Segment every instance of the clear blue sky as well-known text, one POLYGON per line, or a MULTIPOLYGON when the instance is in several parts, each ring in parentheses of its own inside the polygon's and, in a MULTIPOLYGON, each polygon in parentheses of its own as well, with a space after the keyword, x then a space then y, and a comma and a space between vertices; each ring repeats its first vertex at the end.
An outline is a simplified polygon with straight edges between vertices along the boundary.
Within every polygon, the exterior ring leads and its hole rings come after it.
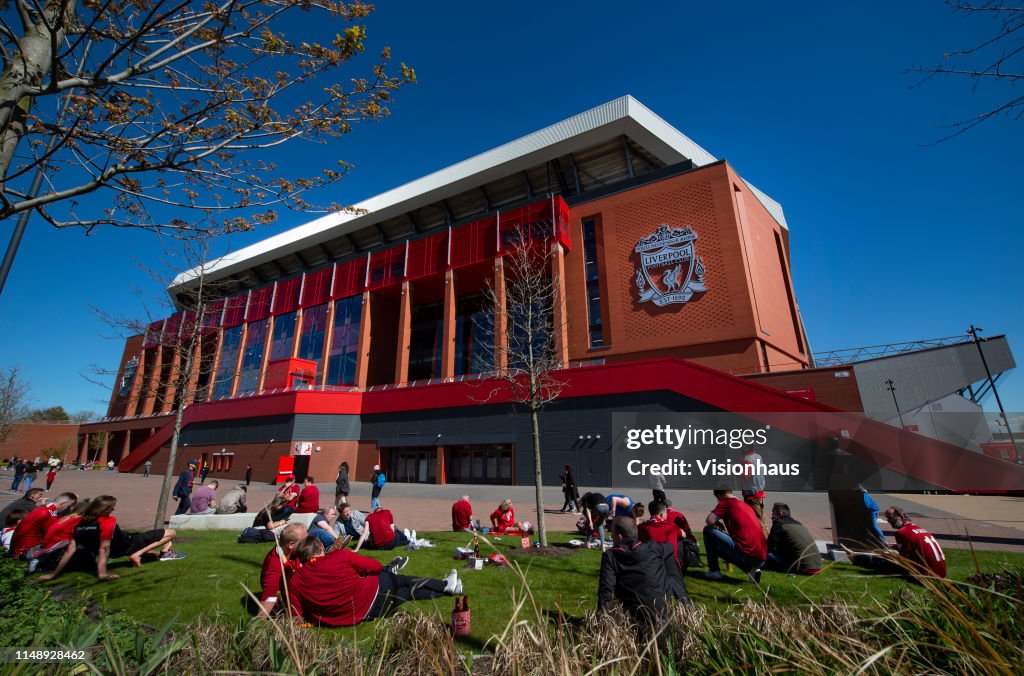
MULTIPOLYGON (((956 335, 973 322, 991 335, 1006 333, 1021 360, 1024 212, 1020 183, 1024 122, 998 118, 957 139, 928 147, 946 133, 943 125, 985 110, 1004 90, 971 91, 967 81, 937 80, 916 89, 909 67, 935 65, 946 52, 973 44, 993 30, 989 20, 955 14, 939 1, 753 4, 693 7, 688 3, 382 3, 369 24, 371 47, 392 44, 395 58, 415 67, 420 83, 399 93, 391 119, 362 127, 331 145, 294 144, 277 161, 298 171, 348 160, 357 168, 325 201, 353 203, 620 96, 629 93, 784 205, 790 227, 793 279, 814 351, 956 335)), ((163 243, 147 233, 107 230, 89 237, 33 222, 0 301, 0 366, 19 364, 30 381, 35 405, 104 411, 110 393, 82 378, 92 364, 116 369, 123 345, 90 311, 90 304, 124 315, 139 315, 155 302, 132 291, 134 285, 158 295, 160 290, 131 261, 160 265, 163 243)), ((277 225, 223 243, 235 249, 311 219, 309 215, 285 213, 277 225)), ((1024 378, 1011 372, 1000 387, 1007 410, 1024 411, 1024 378)), ((0 232, 4 246, 14 223, 3 223, 0 232)), ((311 40, 306 26, 295 35, 311 40)))

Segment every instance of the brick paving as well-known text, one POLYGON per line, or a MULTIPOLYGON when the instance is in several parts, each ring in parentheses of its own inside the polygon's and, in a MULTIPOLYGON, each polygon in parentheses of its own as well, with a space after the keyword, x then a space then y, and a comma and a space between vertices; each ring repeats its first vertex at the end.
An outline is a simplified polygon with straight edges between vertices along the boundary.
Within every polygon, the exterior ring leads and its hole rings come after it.
MULTIPOLYGON (((995 496, 874 494, 883 511, 889 505, 898 505, 910 513, 914 521, 937 536, 945 547, 966 548, 970 545, 962 539, 965 532, 971 534, 976 549, 1024 552, 1024 499, 995 496)), ((502 499, 510 498, 515 506, 517 519, 535 522, 534 491, 530 486, 389 484, 383 489, 382 504, 394 512, 398 527, 429 531, 450 529, 450 505, 463 494, 469 495, 476 517, 484 521, 502 499)), ((152 528, 162 477, 157 474, 147 478, 139 474, 98 471, 87 472, 69 470, 59 473, 51 492, 73 491, 83 496, 114 495, 119 501, 115 514, 127 529, 152 528)), ((817 539, 831 541, 831 521, 826 493, 771 493, 767 499, 768 506, 774 501, 788 502, 796 519, 804 523, 817 539)), ((710 491, 674 491, 668 493, 676 508, 684 512, 694 527, 702 525, 704 516, 715 504, 710 491)), ((557 513, 563 503, 560 488, 544 487, 545 518, 550 530, 574 531, 576 516, 557 513)), ((272 485, 252 483, 248 491, 250 511, 271 498, 276 489, 272 485)), ((358 509, 369 510, 369 482, 353 482, 350 502, 358 509)), ((17 496, 10 491, 11 473, 0 470, 0 508, 17 496)), ((603 493, 626 492, 645 502, 651 498, 647 490, 618 491, 601 487, 588 489, 603 493)), ((323 505, 333 500, 334 483, 319 483, 323 505)), ((239 482, 222 480, 218 494, 239 482)), ((171 501, 167 514, 173 514, 176 504, 171 501)))

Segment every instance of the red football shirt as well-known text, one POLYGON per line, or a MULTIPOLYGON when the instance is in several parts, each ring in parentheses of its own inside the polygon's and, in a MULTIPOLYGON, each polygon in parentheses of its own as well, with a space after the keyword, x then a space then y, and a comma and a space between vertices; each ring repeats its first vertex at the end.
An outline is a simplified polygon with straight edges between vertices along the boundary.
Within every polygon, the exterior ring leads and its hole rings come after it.
POLYGON ((638 533, 640 542, 652 541, 660 543, 667 543, 671 544, 673 548, 673 552, 677 562, 681 564, 678 549, 678 542, 684 535, 682 531, 676 524, 657 517, 653 517, 645 522, 638 524, 638 533))
POLYGON ((364 619, 372 606, 379 590, 379 575, 383 569, 379 561, 342 549, 307 562, 289 581, 291 608, 294 615, 310 622, 326 626, 349 626, 357 624, 364 619))
POLYGON ((468 500, 461 499, 452 505, 452 525, 453 531, 463 531, 470 527, 470 523, 472 515, 472 507, 468 500))
POLYGON ((260 596, 260 601, 276 601, 282 587, 282 578, 286 583, 298 566, 296 560, 286 560, 283 551, 275 545, 267 554, 263 561, 260 576, 261 591, 260 596))
POLYGON ((724 521, 729 535, 734 541, 739 551, 757 560, 765 561, 767 554, 767 542, 760 523, 751 507, 734 496, 730 495, 720 500, 718 504, 711 512, 724 521))
POLYGON ((11 556, 19 556, 30 548, 40 544, 43 540, 48 529, 56 520, 47 507, 38 507, 27 514, 22 521, 18 523, 12 537, 10 550, 11 556))
POLYGON ((366 525, 370 530, 370 540, 373 547, 380 548, 385 547, 396 538, 393 526, 394 521, 391 511, 384 509, 372 513, 366 516, 366 525))
POLYGON ((314 513, 319 510, 320 496, 318 488, 312 484, 303 488, 298 499, 298 504, 296 509, 296 513, 314 513))
POLYGON ((81 516, 69 516, 64 518, 56 520, 47 530, 41 544, 43 549, 49 549, 62 542, 73 540, 74 529, 81 520, 81 516))
POLYGON ((683 514, 669 507, 666 511, 665 520, 678 526, 684 533, 687 539, 696 540, 691 528, 687 520, 683 514))
POLYGON ((947 572, 946 561, 943 550, 932 534, 907 520, 902 527, 895 532, 895 536, 899 551, 901 556, 924 566, 931 570, 936 576, 944 578, 947 572))
POLYGON ((503 511, 499 506, 490 516, 491 521, 497 530, 501 531, 515 524, 514 508, 510 507, 507 511, 503 511))

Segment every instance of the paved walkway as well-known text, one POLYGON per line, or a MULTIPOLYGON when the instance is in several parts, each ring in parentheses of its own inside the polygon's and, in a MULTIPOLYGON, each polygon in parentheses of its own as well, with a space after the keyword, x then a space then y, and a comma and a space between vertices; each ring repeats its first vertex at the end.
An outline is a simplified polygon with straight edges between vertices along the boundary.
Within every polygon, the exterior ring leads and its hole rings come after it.
MULTIPOLYGON (((969 534, 977 549, 1024 552, 1024 498, 955 495, 875 494, 875 499, 883 509, 892 504, 906 509, 917 523, 937 536, 945 547, 966 548, 965 533, 969 534)), ((398 525, 423 531, 449 530, 450 526, 450 507, 461 495, 467 494, 475 508, 475 517, 487 522, 488 516, 503 498, 511 498, 518 520, 537 521, 532 486, 389 484, 383 490, 382 503, 394 512, 398 525)), ((83 496, 114 495, 119 501, 115 514, 127 529, 152 529, 162 477, 99 471, 87 472, 68 470, 59 474, 51 492, 73 491, 83 496)), ((789 504, 795 517, 806 525, 817 539, 832 541, 828 496, 823 493, 773 493, 768 496, 768 503, 779 501, 789 504)), ((675 507, 685 513, 693 526, 698 527, 715 503, 710 491, 671 491, 667 492, 675 507)), ((545 521, 552 530, 573 531, 577 516, 557 513, 564 501, 559 487, 544 487, 545 521)), ((274 486, 254 483, 248 491, 250 511, 269 500, 276 490, 274 486)), ((350 501, 357 509, 369 510, 370 485, 366 482, 354 482, 350 501)), ((0 472, 0 508, 17 496, 9 490, 11 480, 10 472, 0 472)), ((333 500, 334 484, 318 484, 324 506, 333 500)), ((647 501, 651 498, 647 491, 632 490, 634 497, 647 501)), ((222 481, 218 493, 222 494, 237 481, 222 481)), ((599 493, 622 492, 606 488, 595 488, 599 493)), ((171 501, 167 514, 172 514, 177 504, 171 501)))

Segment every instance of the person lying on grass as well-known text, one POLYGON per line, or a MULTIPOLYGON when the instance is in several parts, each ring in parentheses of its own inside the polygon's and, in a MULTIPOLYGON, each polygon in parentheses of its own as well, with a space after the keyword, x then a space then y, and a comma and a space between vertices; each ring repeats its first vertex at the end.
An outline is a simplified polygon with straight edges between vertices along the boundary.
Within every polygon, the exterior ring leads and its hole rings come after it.
POLYGON ((944 579, 947 574, 946 557, 936 538, 926 530, 911 522, 905 511, 892 505, 885 511, 884 516, 895 531, 896 544, 892 547, 898 552, 898 556, 888 548, 871 552, 854 552, 844 545, 843 548, 854 564, 888 573, 911 578, 917 575, 933 575, 944 579))
POLYGON ((354 549, 356 553, 364 546, 369 549, 391 549, 408 545, 414 539, 407 531, 401 532, 397 529, 391 510, 379 508, 367 516, 365 526, 354 549))
POLYGON ((111 558, 128 557, 133 566, 142 567, 142 556, 160 548, 159 559, 165 561, 185 558, 185 554, 172 550, 172 541, 176 534, 174 529, 158 529, 141 532, 123 532, 112 515, 118 499, 106 494, 92 500, 74 530, 74 540, 66 547, 65 552, 53 573, 40 578, 46 580, 53 579, 60 575, 77 551, 82 550, 94 556, 96 560, 97 577, 101 580, 116 580, 119 575, 108 573, 107 564, 111 558))
POLYGON ((78 500, 77 495, 73 493, 62 493, 54 499, 52 503, 32 509, 28 514, 17 526, 13 534, 10 549, 10 555, 28 560, 32 557, 26 553, 38 546, 42 542, 49 527, 55 523, 59 517, 65 516, 75 508, 78 500))
POLYGON ((425 600, 462 593, 462 584, 453 568, 443 580, 399 575, 399 571, 408 563, 408 557, 397 557, 386 566, 375 560, 341 548, 325 556, 323 544, 316 537, 306 537, 295 550, 301 566, 289 581, 290 605, 293 616, 314 625, 334 627, 354 625, 389 615, 401 604, 408 601, 425 600))
POLYGON ((265 557, 262 564, 260 578, 261 590, 259 599, 260 607, 258 617, 265 619, 269 617, 282 593, 287 598, 287 584, 290 577, 298 568, 298 563, 294 556, 297 545, 308 536, 307 530, 302 524, 291 524, 284 527, 279 536, 278 541, 265 557))

